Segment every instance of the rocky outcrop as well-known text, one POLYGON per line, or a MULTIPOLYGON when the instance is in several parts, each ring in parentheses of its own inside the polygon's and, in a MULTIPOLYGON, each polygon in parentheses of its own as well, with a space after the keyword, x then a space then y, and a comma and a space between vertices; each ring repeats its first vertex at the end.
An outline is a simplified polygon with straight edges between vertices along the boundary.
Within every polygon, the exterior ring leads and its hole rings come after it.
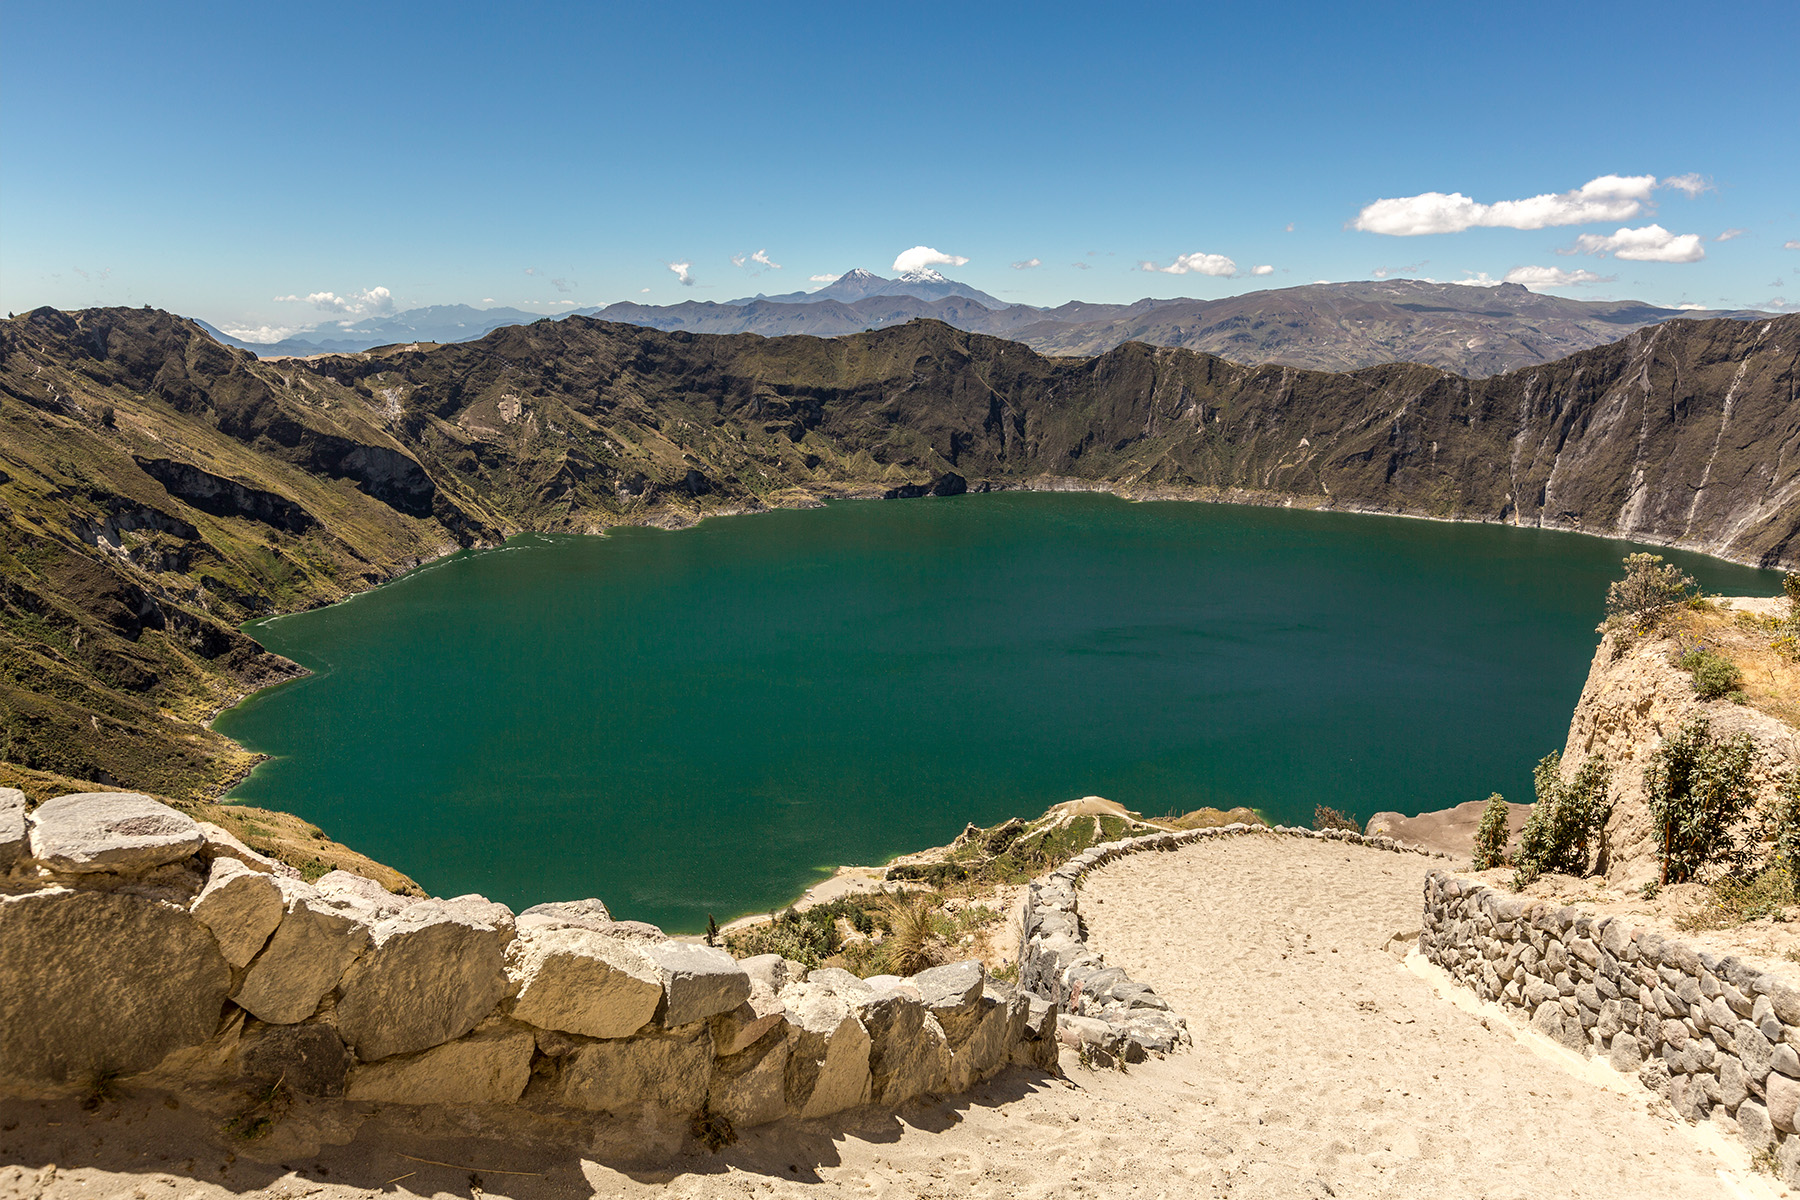
POLYGON ((598 900, 541 906, 520 917, 476 895, 446 900, 399 896, 341 870, 310 884, 238 854, 240 848, 142 795, 86 794, 49 802, 30 814, 0 794, 0 834, 15 851, 0 880, 0 1095, 45 1097, 128 1077, 196 1097, 239 1088, 264 1096, 280 1090, 343 1107, 334 1119, 351 1129, 373 1103, 462 1108, 518 1104, 662 1123, 681 1132, 702 1111, 742 1126, 966 1089, 1014 1062, 1055 1067, 1055 1008, 990 978, 974 961, 874 983, 768 956, 741 964, 720 950, 670 941, 652 927, 614 920, 598 900))
MULTIPOLYGON (((1561 764, 1565 779, 1571 779, 1588 755, 1601 755, 1612 770, 1608 793, 1613 805, 1598 865, 1610 882, 1634 887, 1661 877, 1657 838, 1645 798, 1644 771, 1662 741, 1695 716, 1706 717, 1716 737, 1747 733, 1755 747, 1751 779, 1760 803, 1772 799, 1779 783, 1800 768, 1800 730, 1754 708, 1725 699, 1706 701, 1697 696, 1690 674, 1674 663, 1682 648, 1673 637, 1636 635, 1625 630, 1604 633, 1572 718, 1561 764)), ((1724 606, 1751 603, 1725 599, 1724 606)))
POLYGON ((1754 1155, 1771 1154, 1785 1183, 1800 1181, 1800 988, 1735 957, 1712 955, 1668 933, 1619 917, 1593 917, 1573 908, 1497 891, 1435 870, 1426 879, 1420 952, 1484 998, 1518 1010, 1533 1030, 1580 1054, 1602 1058, 1619 1071, 1634 1075, 1689 1120, 1704 1120, 1717 1109, 1736 1126, 1754 1155))

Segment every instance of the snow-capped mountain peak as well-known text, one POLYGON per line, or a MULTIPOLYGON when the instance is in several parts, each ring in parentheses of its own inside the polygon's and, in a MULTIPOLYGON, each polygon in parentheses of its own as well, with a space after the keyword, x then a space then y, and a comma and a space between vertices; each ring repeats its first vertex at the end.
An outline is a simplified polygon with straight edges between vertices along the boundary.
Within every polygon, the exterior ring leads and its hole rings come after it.
POLYGON ((947 277, 935 270, 928 268, 922 268, 915 270, 903 272, 898 276, 898 282, 913 283, 942 283, 946 284, 951 282, 947 277))

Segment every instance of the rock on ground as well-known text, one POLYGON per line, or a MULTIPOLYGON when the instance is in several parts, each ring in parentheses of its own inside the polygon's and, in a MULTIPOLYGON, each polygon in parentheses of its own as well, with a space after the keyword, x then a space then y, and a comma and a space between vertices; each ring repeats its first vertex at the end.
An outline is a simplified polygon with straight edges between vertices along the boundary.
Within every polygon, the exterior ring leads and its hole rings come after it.
POLYGON ((474 896, 447 900, 424 900, 375 925, 369 950, 345 972, 336 1011, 339 1028, 364 1062, 420 1050, 463 1036, 493 1010, 508 988, 503 955, 514 934, 512 913, 503 906, 474 896))
POLYGON ((78 793, 49 800, 30 814, 30 855, 55 872, 70 874, 101 872, 140 873, 195 855, 206 841, 195 820, 145 795, 136 793, 78 793))

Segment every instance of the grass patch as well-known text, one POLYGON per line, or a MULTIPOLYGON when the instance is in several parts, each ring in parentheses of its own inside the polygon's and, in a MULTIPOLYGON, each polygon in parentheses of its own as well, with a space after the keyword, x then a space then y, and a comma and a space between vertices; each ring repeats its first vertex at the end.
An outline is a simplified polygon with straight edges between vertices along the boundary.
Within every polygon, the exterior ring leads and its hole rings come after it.
POLYGON ((1674 917, 1674 924, 1684 932, 1730 929, 1758 919, 1786 920, 1786 907, 1794 901, 1794 881, 1784 867, 1770 867, 1750 876, 1726 876, 1709 885, 1705 898, 1693 908, 1674 917))

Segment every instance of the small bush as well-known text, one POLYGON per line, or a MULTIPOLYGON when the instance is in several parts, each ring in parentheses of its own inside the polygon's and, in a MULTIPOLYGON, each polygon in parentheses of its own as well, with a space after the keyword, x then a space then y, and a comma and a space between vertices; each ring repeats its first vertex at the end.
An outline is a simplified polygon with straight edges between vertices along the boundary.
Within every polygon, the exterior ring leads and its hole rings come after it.
POLYGON ((1493 793, 1486 802, 1475 836, 1474 851, 1474 866, 1476 870, 1485 870, 1505 865, 1507 860, 1506 850, 1510 835, 1508 821, 1509 809, 1501 794, 1493 793))
POLYGON ((1738 828, 1754 802, 1748 780, 1755 747, 1746 733, 1716 740, 1706 717, 1690 719, 1654 752, 1644 774, 1646 798, 1659 835, 1663 884, 1688 882, 1707 866, 1719 865, 1734 873, 1742 871, 1751 850, 1738 828))
POLYGON ((1800 776, 1795 776, 1787 781, 1765 822, 1764 836, 1771 844, 1771 860, 1774 865, 1786 870, 1793 883, 1796 895, 1800 897, 1800 776))
POLYGON ((941 963, 943 942, 935 927, 934 907, 928 898, 920 896, 911 898, 897 897, 891 901, 887 916, 891 932, 882 944, 882 958, 889 972, 897 975, 909 976, 941 963))
POLYGON ((1315 830, 1344 830, 1360 832, 1362 827, 1355 819, 1340 811, 1324 805, 1315 805, 1312 826, 1315 830))
POLYGON ((1727 929, 1765 917, 1783 920, 1786 905, 1794 899, 1794 880, 1784 867, 1770 867, 1752 876, 1725 876, 1712 884, 1705 899, 1692 910, 1676 916, 1674 924, 1684 931, 1727 929))
POLYGON ((1580 876, 1587 873, 1591 843, 1597 840, 1612 810, 1606 794, 1611 772, 1602 757, 1590 756, 1577 771, 1575 778, 1565 785, 1560 778, 1561 754, 1555 751, 1541 760, 1534 771, 1535 802, 1519 837, 1515 886, 1524 887, 1548 871, 1580 876))
POLYGON ((1624 622, 1640 632, 1653 626, 1668 610, 1698 594, 1697 583, 1677 567, 1665 563, 1661 556, 1644 553, 1634 553, 1623 558, 1625 576, 1609 586, 1604 609, 1610 621, 1624 622))
POLYGON ((1692 674, 1697 694, 1704 699, 1714 699, 1738 693, 1743 681, 1741 671, 1728 657, 1701 646, 1684 654, 1679 658, 1679 665, 1692 674))

